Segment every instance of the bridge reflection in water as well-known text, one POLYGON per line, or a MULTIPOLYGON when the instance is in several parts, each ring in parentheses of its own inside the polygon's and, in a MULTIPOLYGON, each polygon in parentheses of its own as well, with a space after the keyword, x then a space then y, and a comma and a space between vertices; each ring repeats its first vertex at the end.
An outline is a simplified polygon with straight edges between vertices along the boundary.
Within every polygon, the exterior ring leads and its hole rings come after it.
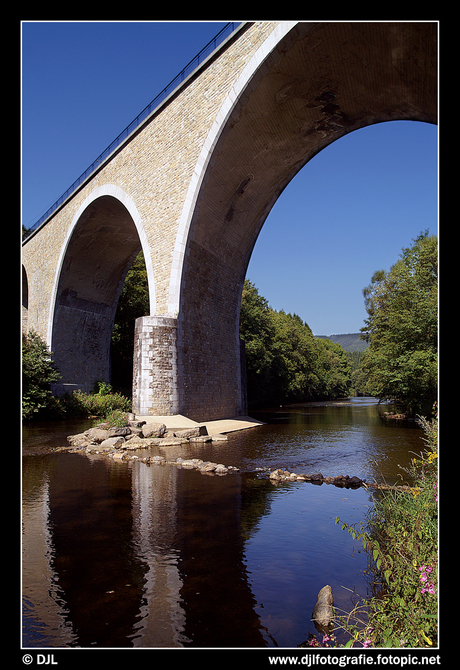
POLYGON ((240 647, 266 647, 244 563, 244 545, 240 525, 243 477, 239 475, 223 477, 205 475, 172 467, 151 467, 139 462, 117 463, 105 457, 62 454, 57 456, 25 457, 24 474, 24 562, 22 567, 25 609, 23 646, 136 647, 240 647), (43 466, 37 471, 39 460, 43 466))

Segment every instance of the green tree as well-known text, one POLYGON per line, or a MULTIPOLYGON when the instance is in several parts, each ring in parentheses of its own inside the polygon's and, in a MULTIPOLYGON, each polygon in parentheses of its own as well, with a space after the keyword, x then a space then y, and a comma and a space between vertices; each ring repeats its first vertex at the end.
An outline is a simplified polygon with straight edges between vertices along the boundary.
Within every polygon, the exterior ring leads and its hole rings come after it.
POLYGON ((140 252, 133 263, 126 276, 120 295, 112 333, 111 364, 112 369, 111 380, 113 385, 124 390, 129 393, 132 387, 133 361, 134 337, 134 323, 136 318, 149 315, 149 296, 147 274, 143 252, 140 252))
POLYGON ((44 414, 53 401, 50 384, 57 381, 61 376, 52 359, 52 355, 43 339, 34 331, 30 331, 22 336, 22 413, 23 419, 30 420, 44 414))
POLYGON ((369 286, 363 290, 368 317, 361 331, 370 345, 366 351, 363 362, 363 369, 368 375, 368 388, 372 394, 382 399, 397 399, 403 403, 409 412, 429 413, 437 395, 437 271, 438 249, 436 236, 429 236, 427 232, 418 235, 411 247, 403 249, 399 260, 386 272, 382 270, 374 273, 369 286))
POLYGON ((240 318, 240 336, 245 341, 247 373, 248 405, 264 405, 288 402, 302 402, 308 400, 337 397, 347 395, 351 376, 351 366, 345 353, 341 346, 326 340, 319 340, 314 337, 310 328, 298 315, 272 309, 265 298, 259 295, 257 288, 247 279, 243 289, 240 318))
POLYGON ((243 289, 240 314, 240 336, 245 342, 246 365, 247 371, 247 383, 248 403, 253 403, 256 399, 261 403, 270 402, 272 394, 272 372, 271 368, 273 360, 272 345, 275 333, 273 321, 271 317, 271 310, 266 299, 259 295, 258 290, 252 282, 246 279, 243 289))
POLYGON ((316 371, 316 343, 310 328, 296 314, 292 315, 281 310, 278 312, 273 310, 271 314, 275 332, 272 344, 273 359, 272 368, 272 382, 277 390, 277 400, 288 402, 301 402, 310 398, 314 395, 317 382, 316 371))
POLYGON ((329 340, 321 338, 315 341, 318 352, 317 367, 316 373, 318 380, 318 385, 316 391, 316 395, 327 399, 331 399, 347 396, 350 390, 351 376, 352 367, 349 359, 346 353, 340 345, 329 340))

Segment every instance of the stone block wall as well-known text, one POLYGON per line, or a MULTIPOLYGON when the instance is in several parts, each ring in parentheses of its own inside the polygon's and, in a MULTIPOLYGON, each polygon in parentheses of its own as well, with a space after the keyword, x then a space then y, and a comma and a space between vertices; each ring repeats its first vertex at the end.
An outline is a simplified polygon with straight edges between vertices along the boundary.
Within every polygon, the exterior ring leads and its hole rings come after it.
MULTIPOLYGON (((79 302, 88 298, 79 288, 89 282, 102 281, 111 273, 100 259, 86 255, 81 264, 84 272, 77 283, 64 275, 75 261, 71 255, 77 230, 86 233, 81 222, 90 216, 95 225, 103 212, 98 210, 98 203, 109 196, 115 198, 126 207, 135 225, 146 262, 149 285, 151 318, 156 317, 156 322, 145 322, 135 331, 139 339, 134 354, 134 402, 142 413, 169 414, 187 410, 187 399, 192 398, 193 410, 206 417, 206 399, 215 399, 218 388, 206 385, 216 366, 210 360, 203 366, 197 358, 189 361, 184 350, 178 351, 175 321, 185 306, 180 304, 182 281, 176 250, 184 251, 188 240, 180 229, 181 216, 188 198, 190 185, 196 177, 197 164, 206 139, 224 100, 249 60, 276 26, 277 22, 246 24, 204 64, 122 145, 69 198, 23 246, 23 264, 28 307, 24 307, 23 328, 35 329, 45 340, 66 369, 64 383, 85 388, 92 385, 94 374, 107 380, 109 370, 107 351, 110 341, 110 318, 84 331, 77 324, 66 342, 66 329, 55 327, 63 309, 60 300, 61 287, 65 286, 79 302), (179 393, 178 386, 185 383, 189 385, 179 393), (196 383, 200 387, 197 394, 192 388, 196 383), (202 371, 198 377, 193 373, 197 368, 202 371), (96 339, 90 335, 98 329, 96 339), (180 273, 173 279, 175 269, 180 273)), ((121 248, 113 233, 104 236, 104 225, 94 226, 93 248, 105 248, 105 258, 113 257, 115 243, 121 248)), ((231 395, 240 382, 236 380, 240 373, 229 369, 239 360, 233 351, 218 384, 222 392, 227 379, 231 375, 231 395)), ((122 236, 124 223, 120 223, 117 235, 122 236)), ((198 355, 206 357, 206 343, 202 342, 203 352, 198 355)), ((132 250, 126 250, 126 263, 132 250)))
POLYGON ((177 322, 176 318, 146 316, 136 319, 135 326, 135 342, 133 360, 133 411, 138 415, 173 415, 179 413, 179 390, 177 356, 177 322))

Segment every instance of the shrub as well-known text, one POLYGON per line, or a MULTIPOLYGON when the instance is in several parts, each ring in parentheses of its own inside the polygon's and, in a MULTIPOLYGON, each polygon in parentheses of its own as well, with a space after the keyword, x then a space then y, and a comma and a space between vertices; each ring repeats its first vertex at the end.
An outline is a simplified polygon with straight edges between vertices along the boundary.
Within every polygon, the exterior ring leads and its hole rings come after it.
POLYGON ((99 380, 95 382, 94 387, 92 393, 95 394, 102 396, 108 395, 113 392, 113 389, 111 384, 102 380, 99 380))
MULTIPOLYGON (((93 393, 88 394, 78 391, 59 397, 53 396, 50 389, 50 384, 58 380, 61 376, 52 359, 52 354, 45 343, 38 334, 31 330, 22 339, 22 415, 24 420, 39 419, 58 419, 96 416, 105 418, 112 412, 131 413, 132 405, 131 400, 120 393, 113 392, 111 385, 104 381, 97 381, 94 386, 93 393)), ((121 415, 114 420, 121 421, 121 415)), ((127 425, 124 423, 112 425, 127 425)))
POLYGON ((45 414, 47 410, 52 409, 53 399, 50 388, 50 384, 57 381, 61 376, 52 359, 52 355, 44 341, 35 331, 32 330, 22 336, 22 415, 24 420, 30 420, 45 414))
POLYGON ((128 426, 128 413, 120 410, 113 410, 107 414, 105 418, 105 422, 111 427, 121 427, 128 426))
POLYGON ((72 400, 73 414, 81 416, 96 416, 105 418, 116 409, 122 412, 131 412, 131 401, 120 393, 116 393, 110 392, 101 396, 99 393, 93 394, 86 394, 81 391, 74 391, 72 395, 72 400))

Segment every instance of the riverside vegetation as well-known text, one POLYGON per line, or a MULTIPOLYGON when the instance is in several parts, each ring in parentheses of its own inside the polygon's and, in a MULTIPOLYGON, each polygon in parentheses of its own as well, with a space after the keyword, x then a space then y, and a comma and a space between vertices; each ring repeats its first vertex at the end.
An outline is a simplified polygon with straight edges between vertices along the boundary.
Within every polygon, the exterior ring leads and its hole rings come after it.
MULTIPOLYGON (((424 430, 426 448, 418 455, 414 454, 411 467, 405 472, 411 483, 405 491, 398 487, 380 494, 366 520, 354 525, 342 523, 342 529, 348 531, 355 540, 359 541, 369 556, 372 596, 358 602, 350 614, 344 615, 336 611, 334 620, 335 630, 344 629, 350 638, 344 647, 433 647, 437 645, 438 628, 438 422, 435 410, 433 419, 429 421, 423 418, 419 419, 424 430)), ((328 631, 320 641, 314 635, 302 646, 331 647, 339 646, 335 632, 328 631)), ((337 516, 336 523, 341 523, 337 516)))
POLYGON ((22 336, 22 415, 24 421, 51 419, 101 417, 112 422, 111 426, 124 425, 126 412, 131 412, 131 400, 120 393, 114 392, 111 385, 105 382, 96 382, 92 393, 86 394, 79 390, 61 397, 53 396, 49 386, 60 379, 60 374, 45 343, 36 332, 30 331, 22 336))

